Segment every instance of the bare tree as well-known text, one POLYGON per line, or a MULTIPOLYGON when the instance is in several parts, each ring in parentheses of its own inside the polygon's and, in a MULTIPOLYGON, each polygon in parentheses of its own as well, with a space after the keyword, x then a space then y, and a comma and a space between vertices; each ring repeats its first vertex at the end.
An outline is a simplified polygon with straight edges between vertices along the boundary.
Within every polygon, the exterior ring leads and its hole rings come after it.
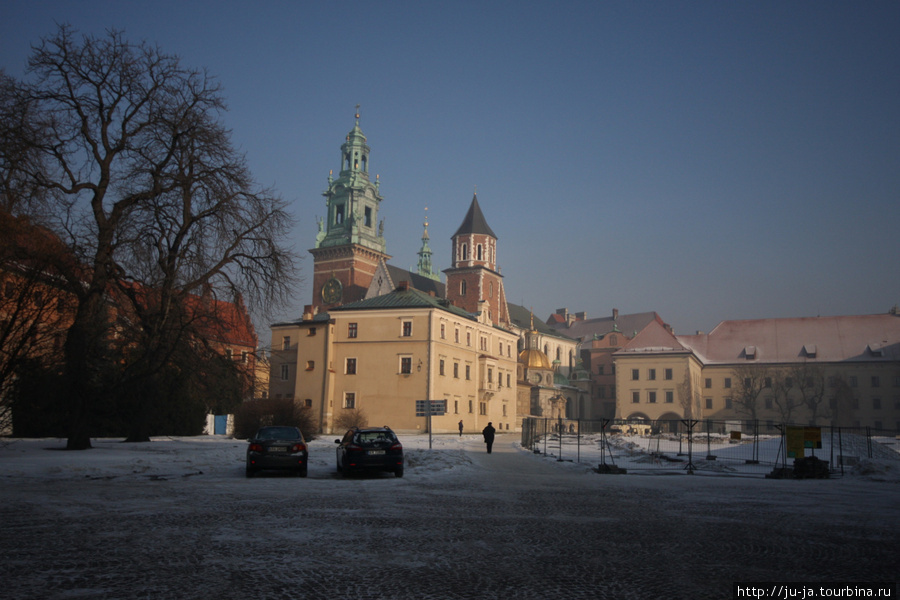
POLYGON ((798 397, 797 390, 797 383, 796 378, 790 369, 770 369, 768 377, 769 381, 770 397, 773 402, 775 410, 778 412, 782 423, 792 423, 795 411, 803 405, 802 398, 798 397))
POLYGON ((795 392, 798 396, 800 405, 806 408, 809 414, 811 424, 818 424, 819 417, 827 417, 827 407, 825 403, 825 391, 826 379, 823 368, 817 364, 804 363, 792 366, 788 372, 794 383, 795 392))
POLYGON ((56 230, 87 269, 69 275, 69 287, 79 300, 65 343, 65 371, 71 411, 67 448, 90 448, 91 399, 104 392, 101 373, 116 357, 109 343, 115 332, 108 298, 126 299, 139 331, 142 357, 130 366, 129 376, 134 383, 160 372, 178 337, 184 296, 208 287, 223 298, 236 298, 239 292, 259 315, 282 304, 296 280, 296 259, 284 243, 291 224, 282 201, 270 191, 256 186, 242 157, 236 153, 218 117, 225 107, 220 85, 204 72, 183 67, 178 59, 149 44, 131 44, 116 30, 101 38, 86 36, 78 40, 71 28, 65 26, 35 49, 29 62, 28 81, 18 85, 16 97, 26 99, 13 105, 27 108, 27 127, 18 129, 22 146, 36 151, 38 160, 1 163, 14 174, 4 173, 0 180, 23 181, 43 191, 54 208, 56 230), (144 305, 140 289, 153 289, 153 302, 144 305))
POLYGON ((735 368, 732 373, 734 380, 738 383, 737 390, 733 397, 733 402, 737 411, 745 415, 751 420, 755 421, 759 419, 760 402, 766 387, 766 379, 771 377, 767 367, 758 365, 743 365, 735 368))
POLYGON ((679 387, 679 402, 682 408, 683 419, 694 419, 700 417, 700 392, 698 383, 694 382, 691 377, 690 369, 686 369, 684 379, 682 383, 679 387))

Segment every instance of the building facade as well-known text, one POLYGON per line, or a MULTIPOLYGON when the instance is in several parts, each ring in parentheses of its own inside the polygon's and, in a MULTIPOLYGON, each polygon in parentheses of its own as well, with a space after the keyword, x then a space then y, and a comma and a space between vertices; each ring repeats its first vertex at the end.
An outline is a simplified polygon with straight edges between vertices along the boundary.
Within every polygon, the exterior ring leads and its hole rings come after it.
POLYGON ((900 318, 894 310, 890 314, 854 316, 724 321, 708 334, 677 336, 657 323, 652 323, 614 354, 618 392, 616 418, 652 420, 690 419, 743 422, 758 421, 769 427, 785 423, 900 429, 900 318))
POLYGON ((309 313, 299 322, 272 325, 273 340, 281 343, 272 353, 273 373, 271 384, 272 397, 291 398, 312 410, 322 432, 339 432, 354 412, 359 413, 372 425, 387 425, 398 431, 411 433, 428 431, 427 418, 421 414, 423 400, 437 400, 444 413, 431 416, 431 432, 457 432, 461 420, 466 432, 480 431, 488 422, 505 431, 515 419, 516 334, 494 326, 487 318, 486 310, 474 315, 451 305, 445 300, 403 284, 394 292, 331 309, 327 315, 309 313))

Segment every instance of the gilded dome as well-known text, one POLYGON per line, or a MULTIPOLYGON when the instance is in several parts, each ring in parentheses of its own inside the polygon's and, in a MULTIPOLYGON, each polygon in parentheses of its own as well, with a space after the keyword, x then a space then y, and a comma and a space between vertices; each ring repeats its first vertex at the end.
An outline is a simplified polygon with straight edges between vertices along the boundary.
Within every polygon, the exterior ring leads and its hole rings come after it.
POLYGON ((526 349, 519 352, 518 361, 524 365, 528 369, 552 369, 551 364, 548 358, 544 352, 538 349, 526 349))

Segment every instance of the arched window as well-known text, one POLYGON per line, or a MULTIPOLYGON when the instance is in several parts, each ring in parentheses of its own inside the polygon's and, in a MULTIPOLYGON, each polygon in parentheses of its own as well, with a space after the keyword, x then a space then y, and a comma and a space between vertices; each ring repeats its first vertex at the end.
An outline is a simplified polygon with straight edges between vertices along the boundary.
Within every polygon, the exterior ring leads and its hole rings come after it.
POLYGON ((466 295, 466 282, 467 281, 463 280, 460 283, 460 295, 462 296, 466 295))
POLYGON ((479 244, 477 246, 477 254, 476 259, 480 261, 481 259, 482 261, 482 246, 483 245, 479 244))
POLYGON ((461 249, 461 260, 467 260, 467 246, 466 244, 462 244, 461 249))

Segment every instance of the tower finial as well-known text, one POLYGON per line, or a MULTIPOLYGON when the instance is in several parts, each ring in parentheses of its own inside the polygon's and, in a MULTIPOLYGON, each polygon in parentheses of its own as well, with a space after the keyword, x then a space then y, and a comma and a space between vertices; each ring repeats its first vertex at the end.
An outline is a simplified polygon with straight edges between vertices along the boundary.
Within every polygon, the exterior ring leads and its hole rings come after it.
POLYGON ((359 111, 360 107, 360 104, 356 104, 355 118, 358 126, 358 122, 360 117, 359 111))

